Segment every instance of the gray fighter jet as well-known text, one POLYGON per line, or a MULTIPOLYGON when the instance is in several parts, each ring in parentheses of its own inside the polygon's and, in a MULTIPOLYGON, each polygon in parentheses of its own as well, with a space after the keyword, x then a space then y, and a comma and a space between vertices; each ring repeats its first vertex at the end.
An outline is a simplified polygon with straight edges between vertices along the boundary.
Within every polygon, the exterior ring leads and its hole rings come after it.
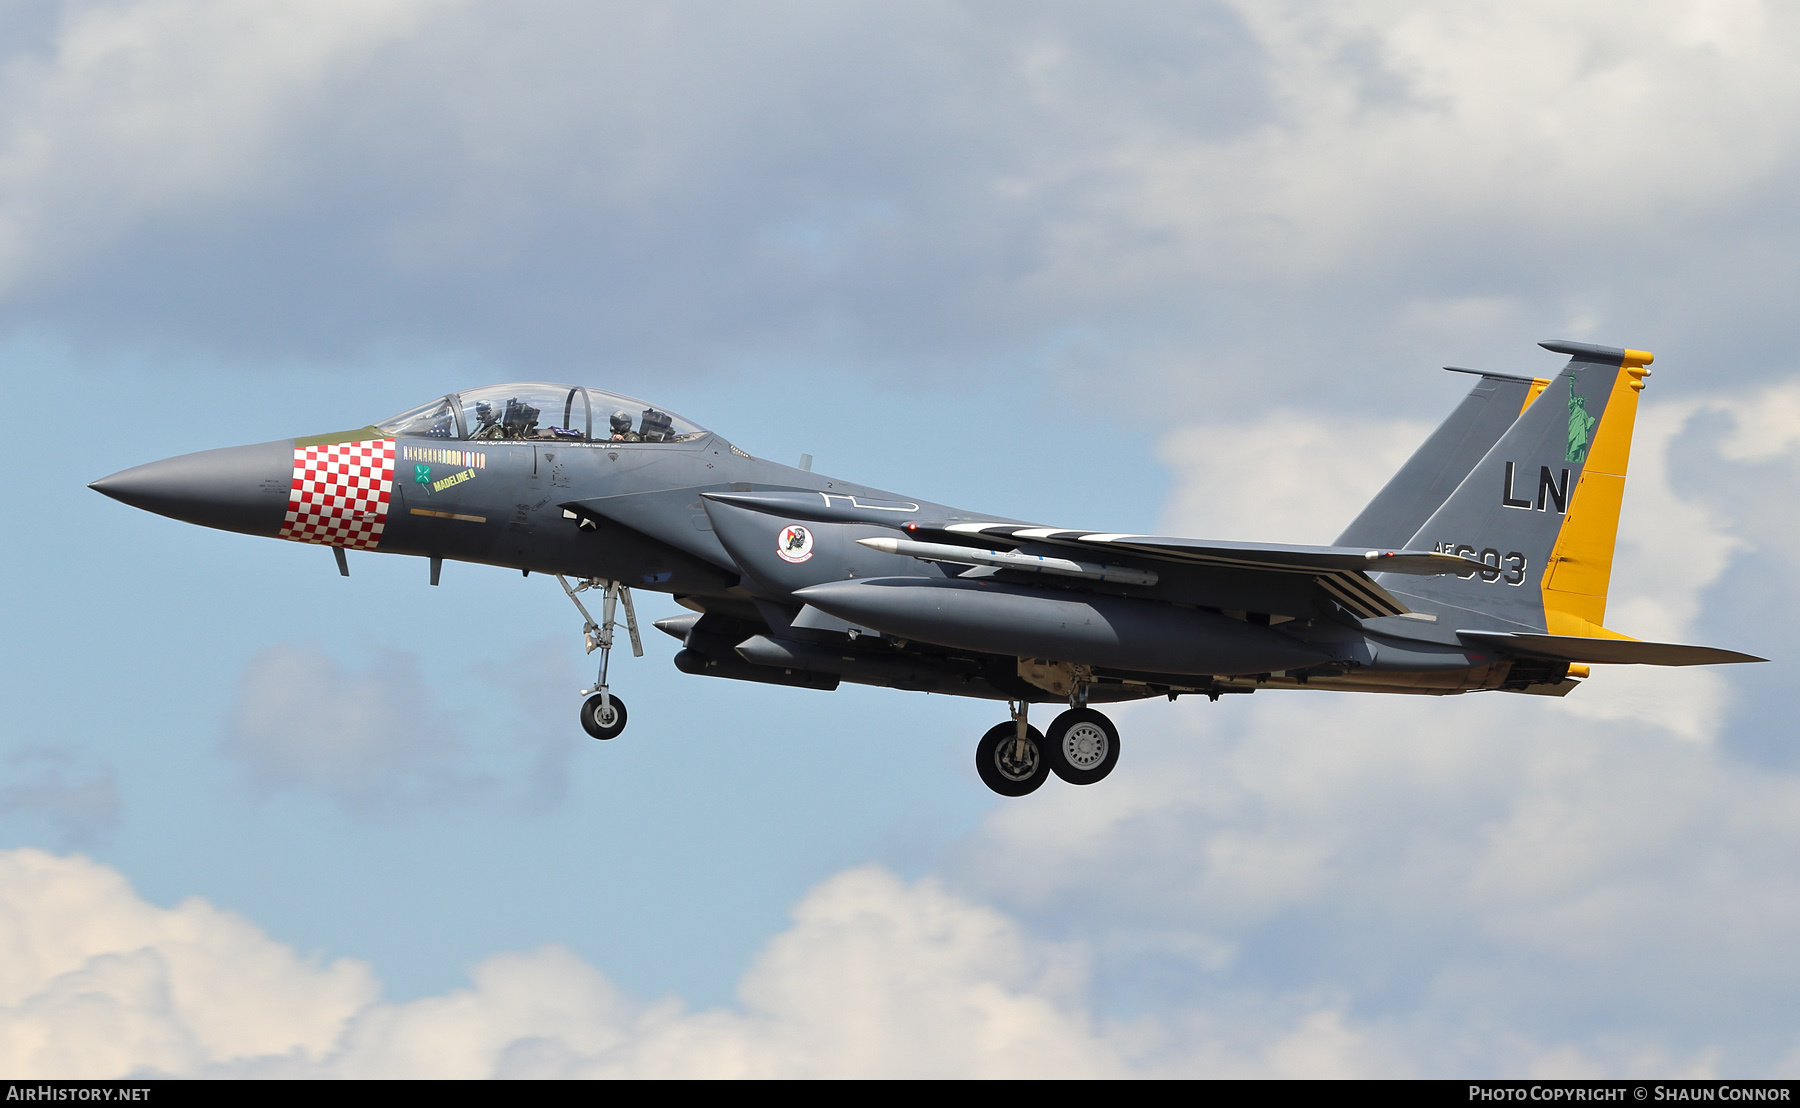
POLYGON ((634 651, 642 655, 630 589, 670 592, 689 612, 655 624, 684 644, 673 660, 686 673, 825 691, 850 682, 1007 701, 1011 715, 976 743, 977 770, 996 793, 1026 795, 1052 774, 1079 785, 1104 779, 1120 756, 1117 729, 1094 705, 1158 696, 1241 694, 1283 688, 1447 695, 1482 690, 1561 696, 1576 688, 1592 664, 1690 665, 1763 660, 1729 650, 1634 640, 1602 625, 1637 401, 1651 354, 1568 342, 1544 343, 1570 360, 1553 380, 1480 372, 1469 395, 1331 546, 1304 546, 1096 532, 994 517, 883 491, 753 457, 671 411, 579 385, 507 384, 451 394, 378 424, 338 433, 186 454, 105 477, 90 487, 129 505, 214 528, 330 546, 346 576, 346 548, 427 557, 434 586, 445 558, 556 575, 582 615, 588 651, 601 651, 599 678, 580 709, 583 726, 594 738, 613 739, 626 725, 625 703, 609 690, 607 665, 621 608, 634 651), (1043 734, 1026 721, 1031 704, 1066 705, 1043 734), (578 594, 603 598, 596 621, 578 594))

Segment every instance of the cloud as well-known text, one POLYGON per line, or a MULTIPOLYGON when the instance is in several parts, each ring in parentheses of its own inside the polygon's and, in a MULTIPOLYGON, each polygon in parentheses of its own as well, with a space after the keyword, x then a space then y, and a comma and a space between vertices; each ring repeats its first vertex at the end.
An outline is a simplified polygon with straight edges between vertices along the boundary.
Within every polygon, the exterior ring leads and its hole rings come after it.
POLYGON ((1057 945, 1034 941, 997 913, 946 894, 932 882, 905 885, 883 870, 866 866, 835 876, 796 905, 792 927, 773 938, 744 975, 737 1007, 689 1013, 674 1004, 644 1005, 619 998, 596 972, 556 949, 496 958, 477 968, 473 990, 364 1017, 328 1068, 348 1075, 441 1075, 444 1043, 457 1041, 472 1024, 493 1029, 463 1051, 461 1076, 841 1077, 846 1076, 1098 1076, 1123 1072, 1117 1052, 1095 1034, 1078 1006, 1079 967, 1057 945), (411 1058, 386 1044, 414 1041, 423 1049, 411 1058))
POLYGON ((491 699, 505 702, 500 719, 485 729, 487 733, 504 736, 511 745, 502 755, 507 759, 505 775, 518 780, 518 805, 523 811, 542 812, 558 806, 569 797, 572 758, 580 746, 570 742, 570 691, 593 684, 594 677, 578 678, 565 640, 548 639, 529 644, 515 657, 486 668, 471 668, 467 675, 472 681, 491 686, 500 696, 491 699))
POLYGON ((294 790, 327 798, 354 815, 372 816, 466 802, 485 794, 494 783, 469 767, 461 733, 423 680, 416 657, 397 651, 388 652, 367 673, 348 672, 334 659, 314 649, 280 645, 260 653, 247 662, 239 693, 219 749, 260 793, 294 790))
MULTIPOLYGON (((0 163, 15 167, 0 212, 13 231, 8 270, 20 314, 41 322, 84 302, 131 335, 180 333, 207 346, 247 338, 262 350, 410 337, 429 345, 490 342, 614 351, 655 343, 711 359, 721 341, 785 347, 850 329, 888 346, 924 329, 997 349, 976 331, 1033 253, 1016 212, 1039 212, 1052 185, 1019 173, 1018 157, 1047 126, 1054 138, 1074 97, 1043 64, 1068 50, 1070 31, 1040 17, 935 5, 768 6, 754 11, 582 3, 544 4, 525 17, 505 4, 273 5, 254 17, 198 0, 135 0, 68 20, 44 56, 14 56, 12 92, 0 104, 0 163), (946 263, 960 275, 956 292, 935 292, 946 263), (148 151, 167 151, 155 165, 138 167, 148 151), (173 278, 187 294, 158 291, 173 278), (285 319, 268 313, 275 292, 285 319)), ((1208 10, 1158 34, 1090 16, 1074 17, 1102 64, 1075 66, 1083 90, 1131 82, 1142 51, 1165 56, 1153 91, 1172 108, 1187 86, 1225 93, 1218 115, 1234 115, 1235 67, 1182 74, 1173 61, 1235 52, 1229 17, 1208 10)))
POLYGON ((1116 5, 1103 16, 1078 6, 768 5, 742 11, 600 3, 540 3, 527 16, 496 2, 236 6, 192 0, 74 7, 43 47, 13 53, 0 103, 0 220, 8 318, 120 343, 174 341, 253 354, 338 357, 396 341, 409 350, 471 350, 551 367, 629 364, 746 369, 772 360, 910 372, 967 367, 1159 389, 1183 403, 1236 404, 1269 363, 1316 390, 1367 407, 1360 381, 1403 360, 1519 358, 1522 332, 1712 351, 1736 375, 1770 352, 1797 228, 1784 203, 1800 121, 1800 87, 1787 64, 1800 30, 1778 4, 1608 3, 1449 11, 1417 3, 1116 5))
POLYGON ((149 1073, 191 1073, 235 1057, 305 1055, 327 1050, 341 1032, 346 1016, 373 1000, 374 984, 366 966, 345 959, 327 964, 298 957, 242 918, 192 898, 168 910, 143 902, 116 871, 85 859, 23 849, 0 852, 0 1066, 11 1074, 87 1078, 149 1073))
POLYGON ((8 756, 0 773, 0 814, 35 817, 49 823, 58 839, 66 845, 88 845, 112 830, 119 822, 121 806, 114 772, 110 766, 90 764, 81 753, 64 748, 24 746, 8 756))
POLYGON ((820 884, 795 906, 791 926, 773 938, 746 971, 734 1006, 690 1012, 674 1000, 646 1003, 621 992, 601 972, 558 946, 491 956, 472 969, 470 987, 403 1003, 381 1002, 366 965, 303 959, 240 918, 193 898, 167 910, 140 901, 116 872, 85 859, 17 849, 0 855, 0 1065, 19 1078, 147 1075, 333 1077, 1107 1077, 1142 1072, 1354 1076, 1391 1066, 1381 1047, 1328 1006, 1281 1013, 1252 1027, 1199 1014, 1178 1023, 1108 1024, 1085 1007, 1086 968, 1081 943, 1045 942, 992 908, 949 894, 934 880, 906 883, 877 866, 854 867, 820 884))
POLYGON ((0 292, 14 291, 30 277, 56 273, 150 220, 198 212, 275 185, 270 173, 281 163, 281 142, 299 118, 319 108, 319 99, 345 68, 364 63, 382 45, 404 37, 442 0, 377 0, 365 3, 276 2, 248 8, 218 0, 144 0, 117 4, 67 3, 48 48, 12 54, 0 83, 0 292))
POLYGON ((1161 127, 1146 128, 1118 181, 1127 187, 1106 214, 1119 225, 1145 220, 1180 233, 1163 241, 1182 262, 1226 269, 1252 265, 1289 275, 1402 261, 1418 264, 1420 249, 1443 250, 1445 232, 1468 244, 1496 245, 1499 236, 1522 236, 1536 249, 1639 234, 1647 222, 1748 198, 1792 158, 1800 111, 1800 84, 1782 59, 1795 25, 1773 5, 1664 0, 1623 21, 1624 5, 1524 3, 1499 11, 1370 0, 1351 4, 1231 4, 1268 58, 1275 113, 1260 125, 1216 143, 1161 127), (1644 156, 1657 147, 1683 152, 1679 159, 1644 156))
POLYGON ((954 851, 949 887, 1009 912, 1034 933, 1095 940, 1095 990, 1102 1010, 1212 1013, 1238 1005, 1253 1014, 1320 1004, 1361 1035, 1385 1040, 1394 1068, 1422 1073, 1519 1073, 1556 1050, 1572 1050, 1613 1073, 1630 1072, 1632 1052, 1655 1050, 1674 1057, 1720 1056, 1724 1072, 1763 1072, 1800 1032, 1783 999, 1800 983, 1783 936, 1800 923, 1800 889, 1791 872, 1800 784, 1645 724, 1575 722, 1551 706, 1511 699, 1387 701, 1326 693, 1244 705, 1184 704, 1119 711, 1126 753, 1103 789, 1048 788, 1034 803, 1008 806, 954 851))
POLYGON ((547 640, 527 645, 513 657, 478 665, 438 659, 436 674, 454 685, 449 690, 428 680, 419 656, 393 648, 380 653, 366 669, 356 671, 312 645, 286 644, 264 650, 247 661, 219 749, 257 795, 296 794, 326 799, 347 815, 362 819, 498 804, 520 814, 544 813, 568 799, 570 759, 579 746, 569 741, 569 691, 580 686, 563 643, 547 640))
POLYGON ((1164 510, 1163 526, 1171 533, 1240 540, 1318 544, 1330 543, 1406 460, 1432 428, 1407 420, 1328 419, 1320 415, 1281 409, 1250 422, 1210 423, 1178 429, 1162 439, 1157 457, 1179 477, 1164 510))

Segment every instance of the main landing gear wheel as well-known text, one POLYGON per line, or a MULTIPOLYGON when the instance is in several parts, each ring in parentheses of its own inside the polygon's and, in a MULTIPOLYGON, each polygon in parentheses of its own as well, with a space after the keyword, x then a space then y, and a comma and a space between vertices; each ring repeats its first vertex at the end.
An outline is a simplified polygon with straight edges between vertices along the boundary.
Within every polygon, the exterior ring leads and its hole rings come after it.
POLYGON ((582 707, 581 720, 583 727, 590 736, 598 740, 609 740, 620 734, 625 728, 627 720, 627 711, 624 703, 617 695, 605 696, 597 694, 588 699, 582 707))
POLYGON ((981 779, 991 790, 1005 796, 1023 796, 1036 790, 1049 776, 1050 766, 1044 754, 1046 747, 1044 736, 1034 727, 1027 727, 1024 743, 1019 743, 1016 723, 1010 721, 998 725, 987 732, 977 745, 976 764, 981 779))
POLYGON ((1047 762, 1052 771, 1065 781, 1077 785, 1093 784, 1105 778, 1115 766, 1119 755, 1119 739, 1117 730, 1110 720, 1098 711, 1086 708, 1075 708, 1061 714, 1051 723, 1045 748, 1047 762))

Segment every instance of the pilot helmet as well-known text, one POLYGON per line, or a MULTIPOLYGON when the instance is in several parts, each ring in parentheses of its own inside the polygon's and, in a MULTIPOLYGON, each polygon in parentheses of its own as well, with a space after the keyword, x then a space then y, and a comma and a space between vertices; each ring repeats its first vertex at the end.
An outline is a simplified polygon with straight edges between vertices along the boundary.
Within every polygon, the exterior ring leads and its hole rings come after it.
POLYGON ((615 433, 625 433, 630 431, 633 417, 629 411, 623 410, 616 410, 610 418, 611 429, 615 433))

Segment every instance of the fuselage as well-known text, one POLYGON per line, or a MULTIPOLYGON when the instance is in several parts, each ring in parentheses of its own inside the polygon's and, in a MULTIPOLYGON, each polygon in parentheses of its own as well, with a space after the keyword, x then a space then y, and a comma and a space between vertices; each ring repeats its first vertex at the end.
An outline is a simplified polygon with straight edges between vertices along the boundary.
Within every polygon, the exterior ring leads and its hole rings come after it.
MULTIPOLYGON (((1387 620, 1370 624, 1319 610, 1313 579, 1111 556, 1106 565, 1069 577, 936 561, 878 548, 869 541, 926 527, 941 539, 957 528, 1021 522, 970 512, 753 457, 714 433, 639 401, 569 385, 503 385, 454 394, 386 422, 346 432, 201 452, 137 467, 93 483, 96 489, 127 503, 207 526, 310 543, 615 582, 677 596, 698 618, 663 623, 686 646, 676 664, 692 672, 821 688, 843 680, 1001 699, 1056 700, 1075 690, 1102 702, 1159 694, 1308 686, 1447 694, 1502 684, 1509 665, 1430 627, 1387 620)), ((1004 555, 1017 561, 1059 553, 1026 541, 1004 555)))

